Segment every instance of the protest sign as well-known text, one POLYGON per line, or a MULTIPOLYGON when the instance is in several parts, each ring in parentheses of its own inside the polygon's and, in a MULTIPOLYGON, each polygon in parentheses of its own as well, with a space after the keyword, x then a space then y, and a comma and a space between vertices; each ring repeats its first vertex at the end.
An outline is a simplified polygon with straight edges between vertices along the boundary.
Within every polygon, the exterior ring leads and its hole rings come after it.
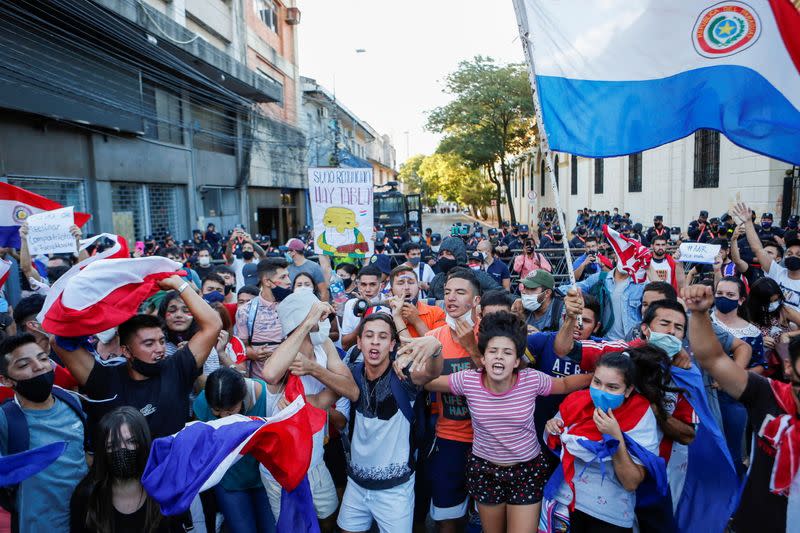
POLYGON ((715 245, 700 243, 682 243, 679 248, 680 254, 679 262, 689 263, 714 264, 716 258, 720 251, 720 245, 715 245))
POLYGON ((73 253, 77 252, 76 238, 70 232, 70 228, 74 223, 73 206, 62 208, 30 215, 27 220, 28 226, 28 245, 29 251, 32 256, 43 254, 60 253, 73 253))
POLYGON ((371 253, 373 232, 373 172, 371 168, 309 168, 308 172, 310 201, 314 226, 314 237, 315 253, 343 258, 362 259, 371 253))

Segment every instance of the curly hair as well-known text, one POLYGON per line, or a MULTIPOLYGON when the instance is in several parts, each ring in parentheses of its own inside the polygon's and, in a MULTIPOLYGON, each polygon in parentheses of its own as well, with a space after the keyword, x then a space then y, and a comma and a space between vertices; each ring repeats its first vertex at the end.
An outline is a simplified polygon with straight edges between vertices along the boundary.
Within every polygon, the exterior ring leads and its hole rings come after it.
POLYGON ((501 311, 487 316, 480 323, 478 334, 478 348, 482 355, 485 351, 490 340, 496 337, 506 337, 512 341, 516 349, 517 357, 524 355, 527 344, 527 328, 525 322, 515 314, 505 311, 501 311))

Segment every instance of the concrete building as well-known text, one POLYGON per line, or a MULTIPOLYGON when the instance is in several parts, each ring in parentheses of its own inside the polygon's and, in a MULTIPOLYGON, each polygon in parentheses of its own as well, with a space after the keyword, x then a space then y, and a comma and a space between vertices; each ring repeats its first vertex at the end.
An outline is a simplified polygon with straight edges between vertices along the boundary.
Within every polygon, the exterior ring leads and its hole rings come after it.
MULTIPOLYGON (((293 5, 247 0, 53 0, 46 3, 12 0, 0 5, 0 178, 94 215, 88 231, 114 231, 133 241, 170 231, 179 239, 188 237, 192 229, 213 221, 222 230, 242 221, 258 222, 259 187, 278 192, 269 195, 276 207, 297 205, 288 191, 302 189, 304 136, 295 125, 298 102, 295 25, 300 15, 293 5), (256 10, 264 4, 274 7, 269 20, 279 30, 268 49, 259 40, 265 31, 249 27, 267 15, 256 10), (282 155, 275 147, 289 145, 301 155, 276 162, 262 156, 282 155), (251 66, 260 57, 267 60, 264 65, 251 66)), ((288 234, 293 224, 275 224, 268 229, 288 234)), ((305 218, 303 213, 282 219, 305 218)))
MULTIPOLYGON (((758 213, 767 211, 775 214, 776 220, 791 213, 800 213, 798 189, 800 185, 800 173, 796 167, 740 148, 718 133, 708 130, 702 130, 681 140, 632 156, 603 159, 590 159, 562 153, 555 154, 560 200, 570 229, 574 226, 578 209, 611 210, 617 206, 621 212, 630 212, 633 219, 649 226, 655 214, 663 215, 665 224, 685 229, 689 221, 696 218, 700 210, 708 210, 711 217, 723 215, 737 200, 747 201, 758 213), (783 198, 791 198, 785 207, 783 198)), ((541 207, 555 207, 553 192, 544 170, 541 154, 534 151, 517 159, 511 187, 517 218, 523 223, 535 223, 541 207), (531 191, 535 192, 535 201, 532 205, 528 197, 531 191)), ((509 216, 508 206, 503 206, 504 219, 509 216)))
POLYGON ((382 135, 346 107, 327 89, 312 79, 303 77, 303 101, 304 127, 308 140, 307 162, 309 166, 333 166, 337 160, 342 166, 359 167, 372 167, 374 183, 380 185, 396 179, 396 152, 389 135, 382 135), (338 151, 335 147, 338 139, 338 151))

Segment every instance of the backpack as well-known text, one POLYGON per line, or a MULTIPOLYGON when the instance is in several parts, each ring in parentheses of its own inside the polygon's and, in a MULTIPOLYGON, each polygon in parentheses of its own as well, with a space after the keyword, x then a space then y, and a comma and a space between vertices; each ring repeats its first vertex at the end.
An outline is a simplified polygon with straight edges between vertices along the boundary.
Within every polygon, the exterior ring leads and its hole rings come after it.
MULTIPOLYGON (((6 417, 8 438, 7 447, 8 455, 24 452, 30 448, 30 435, 27 420, 24 413, 18 403, 12 398, 0 404, 0 409, 6 417)), ((55 385, 52 390, 52 395, 66 404, 73 410, 83 424, 84 430, 84 450, 90 450, 90 444, 88 432, 86 428, 87 417, 78 399, 67 391, 55 385)), ((16 506, 16 498, 19 484, 0 488, 0 506, 14 515, 17 511, 16 506)))
POLYGON ((604 336, 611 328, 614 321, 614 312, 610 300, 611 296, 607 291, 605 287, 605 281, 608 275, 607 271, 600 271, 598 281, 591 288, 588 293, 599 301, 601 312, 601 325, 600 330, 595 334, 598 336, 604 336))

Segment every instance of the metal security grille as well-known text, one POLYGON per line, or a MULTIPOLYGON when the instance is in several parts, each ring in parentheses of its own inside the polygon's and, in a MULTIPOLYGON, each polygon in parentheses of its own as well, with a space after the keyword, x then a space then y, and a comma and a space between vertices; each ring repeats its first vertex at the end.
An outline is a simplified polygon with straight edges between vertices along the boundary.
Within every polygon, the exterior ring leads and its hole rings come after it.
POLYGON ((595 165, 595 170, 594 193, 597 194, 603 194, 604 188, 604 161, 601 157, 600 159, 595 159, 594 163, 595 165))
POLYGON ((578 160, 577 156, 573 155, 571 157, 571 195, 578 195, 578 160))
POLYGON ((75 180, 48 178, 18 177, 9 176, 7 179, 9 184, 13 185, 42 196, 66 206, 74 206, 75 210, 85 212, 87 204, 85 188, 85 184, 83 180, 75 180))
POLYGON ((629 173, 628 180, 628 192, 642 192, 642 154, 640 151, 639 153, 631 154, 628 160, 629 173))
POLYGON ((694 179, 694 188, 717 188, 719 184, 720 135, 718 131, 701 129, 695 133, 694 179))
POLYGON ((114 232, 126 238, 130 244, 142 239, 146 233, 145 222, 145 216, 143 196, 143 185, 133 184, 113 183, 112 188, 112 209, 114 232))
POLYGON ((160 185, 147 185, 147 195, 149 203, 150 221, 150 232, 157 236, 163 236, 168 230, 178 239, 182 239, 186 236, 182 227, 179 227, 178 216, 178 191, 176 186, 160 185))

